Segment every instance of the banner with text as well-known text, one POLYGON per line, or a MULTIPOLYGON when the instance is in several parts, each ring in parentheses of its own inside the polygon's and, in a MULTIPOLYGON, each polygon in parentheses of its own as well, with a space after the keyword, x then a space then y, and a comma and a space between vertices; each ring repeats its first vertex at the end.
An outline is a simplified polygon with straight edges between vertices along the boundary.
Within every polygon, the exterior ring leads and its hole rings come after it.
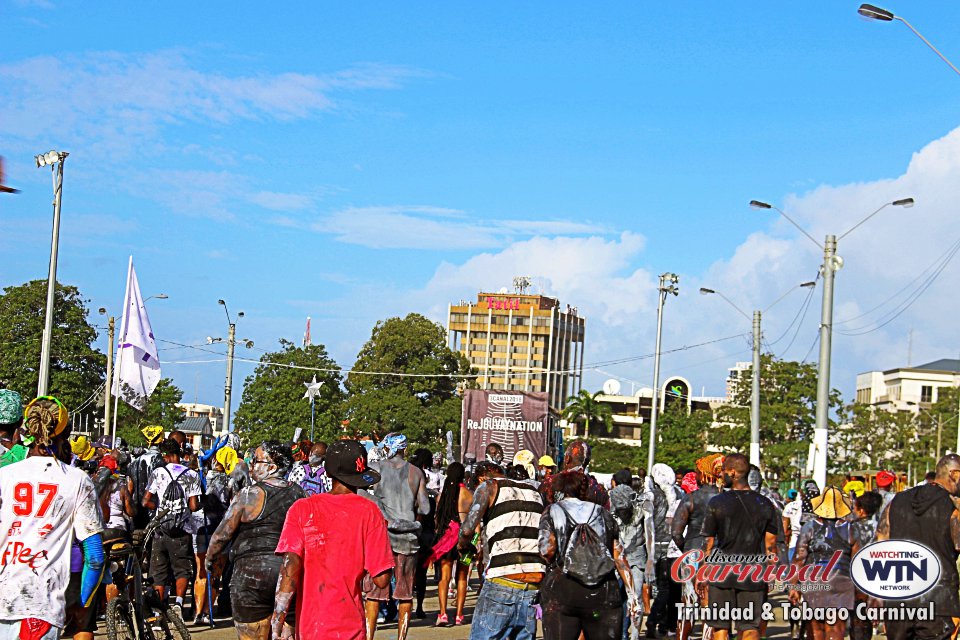
POLYGON ((503 446, 506 462, 511 461, 518 450, 527 449, 538 458, 547 452, 549 436, 549 415, 547 393, 468 389, 463 392, 461 443, 463 456, 473 455, 477 461, 484 461, 486 447, 493 442, 503 446))

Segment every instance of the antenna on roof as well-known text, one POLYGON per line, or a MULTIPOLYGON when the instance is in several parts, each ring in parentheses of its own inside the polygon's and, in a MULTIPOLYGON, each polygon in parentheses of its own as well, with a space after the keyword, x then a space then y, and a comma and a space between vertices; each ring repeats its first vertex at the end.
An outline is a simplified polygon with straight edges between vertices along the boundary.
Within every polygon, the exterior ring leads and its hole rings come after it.
POLYGON ((530 278, 526 276, 518 276, 513 278, 513 286, 516 292, 521 295, 525 294, 532 284, 532 282, 530 278))

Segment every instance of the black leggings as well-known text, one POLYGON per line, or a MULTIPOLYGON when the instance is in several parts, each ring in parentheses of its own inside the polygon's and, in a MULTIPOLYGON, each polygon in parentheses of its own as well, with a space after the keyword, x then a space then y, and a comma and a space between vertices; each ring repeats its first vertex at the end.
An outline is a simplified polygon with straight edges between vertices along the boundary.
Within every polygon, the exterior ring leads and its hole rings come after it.
POLYGON ((583 608, 571 605, 552 603, 544 608, 542 621, 543 637, 552 640, 578 640, 582 631, 586 640, 608 639, 613 638, 619 640, 623 634, 623 607, 596 610, 583 608))
POLYGON ((655 565, 655 578, 657 590, 657 596, 652 604, 647 623, 647 629, 651 630, 657 627, 662 631, 676 630, 677 625, 677 611, 676 604, 680 602, 682 597, 682 588, 680 584, 672 580, 670 570, 674 558, 661 558, 655 565))

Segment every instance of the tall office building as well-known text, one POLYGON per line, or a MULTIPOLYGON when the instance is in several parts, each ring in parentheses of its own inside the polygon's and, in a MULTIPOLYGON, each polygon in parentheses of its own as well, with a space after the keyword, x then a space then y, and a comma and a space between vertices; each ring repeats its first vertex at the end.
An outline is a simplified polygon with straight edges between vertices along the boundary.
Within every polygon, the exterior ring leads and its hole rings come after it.
POLYGON ((464 355, 479 373, 478 382, 481 389, 515 390, 547 393, 550 407, 555 410, 563 409, 568 397, 578 392, 582 385, 582 378, 585 319, 578 314, 577 309, 568 305, 563 310, 557 298, 523 293, 530 282, 523 277, 514 281, 518 293, 478 293, 476 303, 463 300, 449 306, 447 327, 450 348, 464 355))

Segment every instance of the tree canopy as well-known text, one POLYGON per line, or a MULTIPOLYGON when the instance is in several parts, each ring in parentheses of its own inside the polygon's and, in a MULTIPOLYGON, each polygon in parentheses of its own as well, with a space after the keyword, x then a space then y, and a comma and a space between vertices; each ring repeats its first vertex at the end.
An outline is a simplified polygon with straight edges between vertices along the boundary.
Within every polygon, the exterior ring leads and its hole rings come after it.
POLYGON ((302 428, 301 438, 309 438, 311 423, 310 402, 304 398, 307 383, 316 375, 316 380, 323 383, 315 400, 315 439, 331 440, 340 437, 344 397, 338 365, 329 356, 324 346, 319 344, 300 347, 281 338, 279 351, 264 354, 252 375, 245 380, 241 402, 234 417, 235 430, 246 445, 269 439, 291 441, 298 427, 302 428), (326 371, 313 371, 309 369, 322 369, 326 371))
POLYGON ((570 422, 583 427, 582 436, 600 435, 597 429, 601 427, 603 432, 609 431, 612 426, 612 410, 610 406, 596 399, 602 392, 591 394, 586 390, 581 389, 578 394, 569 398, 563 410, 563 418, 570 422))
POLYGON ((421 445, 440 449, 444 444, 444 434, 448 429, 459 435, 461 415, 461 398, 457 390, 470 384, 469 380, 458 376, 470 373, 470 362, 447 346, 445 328, 421 315, 412 313, 403 318, 395 317, 377 322, 370 338, 361 349, 346 381, 349 398, 346 405, 351 431, 379 438, 390 432, 402 432, 421 445), (384 373, 403 375, 380 375, 384 373))
MULTIPOLYGON (((59 398, 71 413, 100 413, 95 394, 105 377, 106 357, 93 346, 98 332, 89 322, 86 303, 75 286, 58 284, 55 289, 49 393, 59 398)), ((0 377, 10 389, 18 391, 26 400, 35 396, 38 385, 41 348, 45 316, 47 280, 34 280, 21 285, 5 287, 0 297, 0 377)))
MULTIPOLYGON (((762 465, 780 479, 786 479, 796 474, 807 456, 814 429, 817 381, 817 368, 815 364, 781 360, 765 353, 761 358, 760 403, 760 439, 762 465)), ((734 385, 733 401, 718 411, 718 426, 710 432, 710 442, 724 451, 748 453, 750 441, 750 412, 752 367, 738 378, 734 385)), ((840 392, 834 389, 830 393, 830 414, 841 406, 840 392)), ((830 417, 830 429, 836 428, 836 421, 830 417)))
MULTIPOLYGON (((170 378, 162 378, 146 402, 141 412, 126 403, 121 399, 117 404, 117 435, 133 445, 143 445, 144 439, 139 430, 147 426, 160 424, 166 433, 178 428, 177 426, 184 416, 184 411, 175 405, 182 400, 183 392, 170 378)), ((109 425, 104 429, 109 433, 113 425, 109 425)))

